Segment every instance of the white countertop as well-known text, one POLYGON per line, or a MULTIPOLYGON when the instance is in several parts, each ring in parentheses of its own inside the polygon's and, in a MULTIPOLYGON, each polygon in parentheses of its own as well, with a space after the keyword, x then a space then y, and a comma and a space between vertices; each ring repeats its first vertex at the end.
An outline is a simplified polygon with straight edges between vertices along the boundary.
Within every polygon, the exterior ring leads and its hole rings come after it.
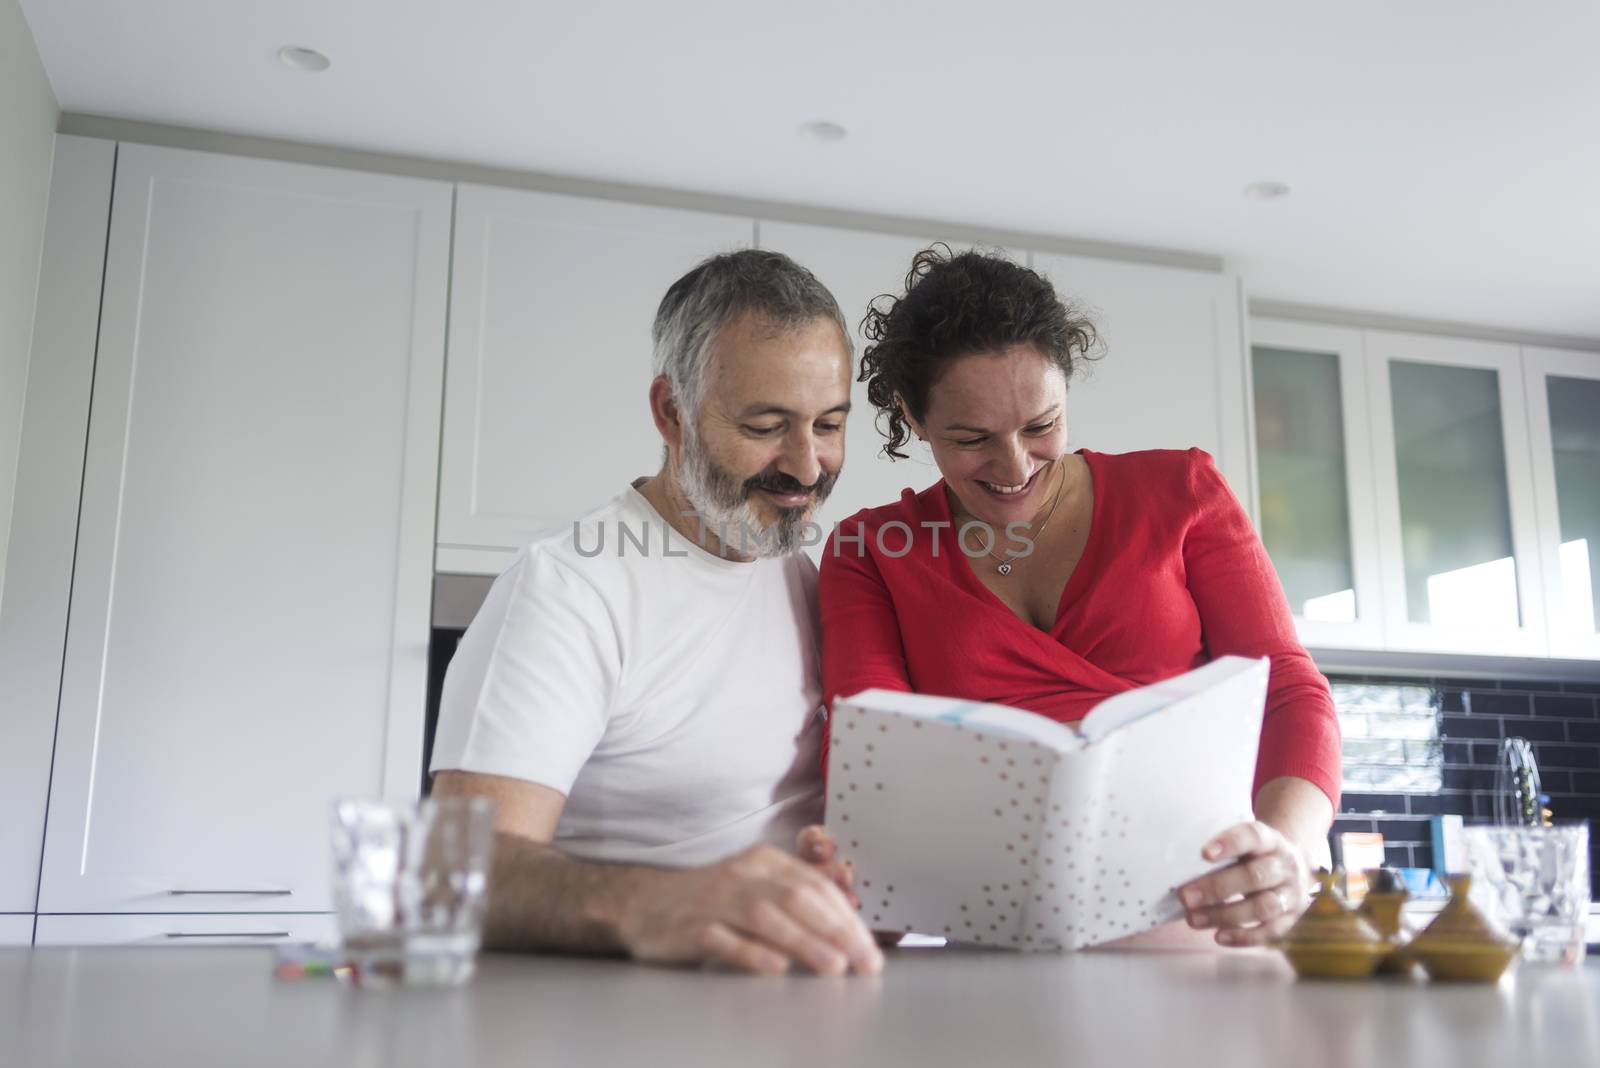
POLYGON ((882 977, 761 979, 592 959, 486 955, 474 984, 458 990, 385 993, 344 989, 331 980, 277 981, 266 949, 0 949, 0 1064, 45 1068, 70 1065, 336 1066, 613 1065, 689 1066, 997 1065, 1258 1067, 1600 1065, 1600 967, 1522 969, 1493 986, 1429 984, 1423 981, 1297 982, 1281 959, 1267 951, 1103 953, 1026 956, 958 948, 892 950, 882 977))

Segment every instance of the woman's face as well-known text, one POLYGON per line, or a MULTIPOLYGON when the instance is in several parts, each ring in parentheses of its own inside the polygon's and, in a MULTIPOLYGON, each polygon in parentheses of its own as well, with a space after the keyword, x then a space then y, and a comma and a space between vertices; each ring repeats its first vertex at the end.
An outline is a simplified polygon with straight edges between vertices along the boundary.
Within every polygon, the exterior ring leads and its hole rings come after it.
POLYGON ((1065 415, 1066 379, 1060 368, 1031 345, 1017 345, 1000 351, 963 357, 950 364, 930 389, 925 420, 920 424, 906 416, 913 429, 929 443, 938 468, 965 511, 996 528, 1033 519, 1054 492, 1053 463, 1066 452, 1068 439, 1065 415))

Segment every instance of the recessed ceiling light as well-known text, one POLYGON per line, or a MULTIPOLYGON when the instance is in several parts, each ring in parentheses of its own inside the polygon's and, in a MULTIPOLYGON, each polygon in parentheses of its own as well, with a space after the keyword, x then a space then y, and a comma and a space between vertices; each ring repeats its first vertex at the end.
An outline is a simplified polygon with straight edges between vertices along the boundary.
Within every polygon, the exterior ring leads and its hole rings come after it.
POLYGON ((313 49, 294 46, 285 46, 278 51, 278 60, 288 68, 304 72, 325 72, 331 65, 331 60, 324 54, 313 49))
POLYGON ((842 125, 834 122, 822 120, 806 123, 801 128, 802 134, 809 139, 817 142, 828 143, 842 141, 847 135, 847 129, 842 125))
POLYGON ((1280 181, 1267 180, 1252 183, 1244 187, 1241 194, 1247 199, 1261 201, 1280 199, 1288 195, 1291 191, 1289 185, 1280 181))

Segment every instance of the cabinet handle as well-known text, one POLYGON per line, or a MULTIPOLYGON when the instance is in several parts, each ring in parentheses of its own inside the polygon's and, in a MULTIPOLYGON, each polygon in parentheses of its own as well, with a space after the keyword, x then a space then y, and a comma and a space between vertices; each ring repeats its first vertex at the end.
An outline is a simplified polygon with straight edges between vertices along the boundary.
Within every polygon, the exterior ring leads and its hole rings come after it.
POLYGON ((164 936, 169 939, 241 938, 285 938, 290 937, 290 931, 259 931, 255 932, 169 932, 164 936))
POLYGON ((202 895, 237 895, 260 896, 292 896, 292 890, 271 889, 261 890, 211 890, 173 889, 168 891, 170 896, 202 895))

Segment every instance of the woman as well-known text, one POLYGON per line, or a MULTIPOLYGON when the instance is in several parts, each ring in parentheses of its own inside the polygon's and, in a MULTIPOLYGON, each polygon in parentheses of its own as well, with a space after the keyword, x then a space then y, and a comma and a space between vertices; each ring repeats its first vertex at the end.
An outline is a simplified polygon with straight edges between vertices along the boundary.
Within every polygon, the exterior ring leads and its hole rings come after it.
MULTIPOLYGON (((1328 685, 1296 638, 1281 585, 1253 528, 1208 455, 1198 449, 1110 454, 1068 449, 1067 384, 1098 343, 1091 323, 1069 310, 1042 276, 998 257, 933 248, 917 254, 902 296, 868 313, 861 376, 888 432, 887 454, 898 458, 912 434, 928 444, 943 480, 842 522, 820 568, 824 701, 877 686, 996 702, 1075 722, 1108 695, 1180 674, 1223 654, 1271 657, 1268 695, 1253 793, 1256 821, 1220 831, 1202 852, 1206 860, 1230 864, 1178 889, 1190 927, 1212 930, 1223 945, 1259 944, 1284 932, 1303 908, 1309 884, 1308 857, 1320 857, 1338 797, 1340 742, 1328 685)), ((814 856, 832 859, 833 844, 816 835, 800 843, 814 856)))

